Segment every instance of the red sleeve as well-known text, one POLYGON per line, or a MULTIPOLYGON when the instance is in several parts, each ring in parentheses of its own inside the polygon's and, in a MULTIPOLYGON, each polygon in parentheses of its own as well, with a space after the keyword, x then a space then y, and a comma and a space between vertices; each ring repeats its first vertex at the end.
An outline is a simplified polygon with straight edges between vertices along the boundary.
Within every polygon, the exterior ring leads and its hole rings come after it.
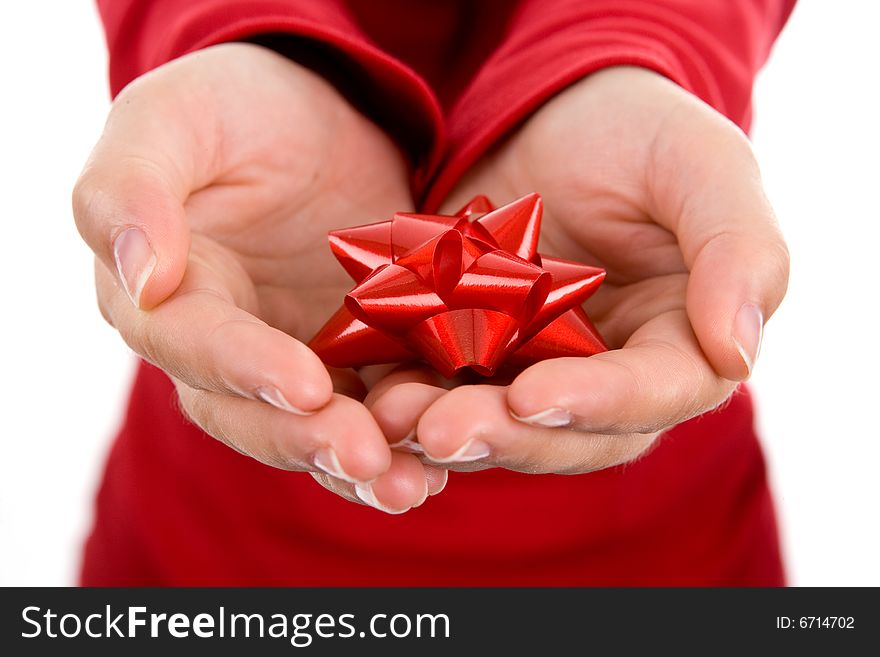
MULTIPOLYGON (((373 99, 380 122, 404 147, 414 165, 413 186, 418 197, 432 179, 425 206, 436 207, 461 175, 497 140, 560 90, 599 68, 623 64, 643 66, 667 76, 746 128, 749 123, 751 82, 794 4, 794 0, 527 0, 509 4, 513 11, 492 19, 505 28, 505 36, 487 58, 470 63, 475 73, 444 121, 435 93, 410 67, 378 48, 363 31, 344 0, 98 0, 109 40, 111 85, 114 95, 132 78, 173 58, 213 44, 271 34, 284 34, 322 45, 346 61, 350 78, 357 78, 361 99, 373 99)), ((403 20, 394 12, 384 11, 386 22, 403 20)), ((478 38, 493 29, 473 30, 478 38)), ((374 11, 383 11, 382 3, 376 1, 374 11)))
POLYGON ((425 204, 429 208, 437 207, 463 173, 496 141, 555 94, 595 70, 614 65, 636 65, 655 70, 707 102, 745 129, 749 127, 751 108, 750 99, 753 80, 792 9, 795 0, 596 0, 522 0, 511 19, 505 39, 487 60, 451 110, 447 123, 448 135, 447 158, 432 185, 425 204))
POLYGON ((420 188, 431 170, 435 170, 443 151, 443 128, 441 110, 434 95, 422 78, 406 65, 379 49, 359 27, 343 0, 97 0, 105 28, 109 50, 111 90, 114 96, 134 78, 176 57, 218 43, 276 35, 291 37, 324 48, 326 57, 338 59, 352 78, 357 78, 358 100, 391 99, 373 107, 380 113, 379 122, 395 136, 407 152, 414 167, 414 183, 420 188))

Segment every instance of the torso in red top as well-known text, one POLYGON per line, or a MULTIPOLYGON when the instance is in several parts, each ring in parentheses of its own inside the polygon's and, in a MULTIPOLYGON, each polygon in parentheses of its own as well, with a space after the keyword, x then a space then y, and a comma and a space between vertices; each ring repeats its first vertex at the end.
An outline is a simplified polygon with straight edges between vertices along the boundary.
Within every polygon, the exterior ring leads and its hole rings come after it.
MULTIPOLYGON (((232 451, 185 421, 176 410, 173 385, 161 371, 141 365, 124 424, 113 447, 98 500, 95 526, 87 544, 82 579, 85 584, 495 585, 688 584, 778 585, 783 582, 774 515, 748 394, 737 393, 727 407, 668 431, 648 456, 626 466, 582 476, 527 475, 498 470, 452 475, 446 490, 413 512, 391 517, 333 496, 305 475, 275 470, 232 451)), ((748 123, 751 80, 792 7, 788 1, 706 3, 690 0, 664 2, 555 1, 415 3, 402 0, 315 3, 304 0, 156 0, 110 0, 100 3, 111 51, 111 82, 115 92, 136 75, 183 53, 209 44, 271 33, 289 33, 324 42, 350 58, 377 93, 406 105, 406 113, 388 107, 384 117, 414 159, 413 186, 427 208, 436 207, 461 174, 498 138, 559 90, 598 68, 615 64, 640 64, 665 74, 744 126, 748 123)))

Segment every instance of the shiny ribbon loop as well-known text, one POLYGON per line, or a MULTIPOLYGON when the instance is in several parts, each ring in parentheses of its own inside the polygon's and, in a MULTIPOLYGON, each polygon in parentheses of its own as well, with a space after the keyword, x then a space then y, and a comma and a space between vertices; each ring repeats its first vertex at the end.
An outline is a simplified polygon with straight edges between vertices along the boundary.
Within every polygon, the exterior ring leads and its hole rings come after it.
POLYGON ((467 366, 482 376, 491 376, 505 361, 523 366, 543 359, 564 356, 588 356, 608 349, 580 305, 596 291, 605 276, 604 270, 556 258, 541 256, 537 251, 543 203, 537 194, 531 194, 495 210, 485 196, 476 197, 453 216, 398 213, 389 221, 333 231, 329 237, 332 252, 357 284, 346 296, 344 304, 311 341, 310 346, 329 366, 357 367, 369 364, 423 359, 448 378, 467 366))

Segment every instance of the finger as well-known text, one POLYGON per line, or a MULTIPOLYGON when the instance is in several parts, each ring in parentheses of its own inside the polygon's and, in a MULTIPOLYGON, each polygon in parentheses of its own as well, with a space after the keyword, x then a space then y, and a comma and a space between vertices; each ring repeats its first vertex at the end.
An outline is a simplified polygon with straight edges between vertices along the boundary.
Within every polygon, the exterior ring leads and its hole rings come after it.
POLYGON ((426 470, 415 456, 397 452, 392 452, 390 469, 371 482, 354 484, 331 477, 318 475, 314 476, 323 486, 349 499, 366 505, 388 514, 399 515, 423 504, 430 492, 426 470))
POLYGON ((388 470, 367 486, 357 485, 323 473, 311 473, 320 485, 350 501, 367 505, 389 514, 397 515, 422 505, 426 498, 440 493, 446 485, 448 474, 446 470, 419 463, 413 456, 393 452, 391 465, 388 470))
POLYGON ((367 390, 362 380, 355 371, 351 369, 327 367, 329 373, 333 384, 334 391, 362 402, 367 393, 367 390))
POLYGON ((425 412, 419 423, 418 432, 427 456, 446 466, 457 467, 461 464, 502 467, 513 470, 531 473, 572 473, 589 472, 633 460, 651 445, 657 435, 626 434, 606 435, 530 425, 515 420, 508 409, 507 388, 502 386, 476 385, 457 388, 440 399, 425 412))
POLYGON ((764 323, 778 307, 787 289, 789 257, 772 209, 764 193, 757 164, 745 136, 724 118, 709 112, 701 105, 689 111, 678 112, 665 124, 661 137, 656 140, 649 172, 658 221, 676 234, 686 263, 691 273, 687 294, 688 314, 702 348, 718 373, 730 379, 741 380, 750 375, 759 352, 764 323))
POLYGON ((423 412, 448 391, 444 389, 415 381, 408 381, 387 387, 381 395, 369 401, 368 407, 391 445, 396 448, 405 450, 418 454, 422 454, 422 449, 417 439, 416 426, 423 412))
POLYGON ((364 402, 373 415, 391 445, 395 450, 418 454, 424 453, 416 437, 416 425, 421 414, 440 396, 446 392, 444 385, 450 383, 433 370, 423 366, 407 364, 385 372, 383 378, 374 378, 371 389, 364 402))
POLYGON ((597 294, 590 299, 589 313, 607 344, 614 348, 620 348, 626 343, 635 331, 656 316, 672 311, 686 308, 686 293, 689 276, 686 272, 652 277, 621 286, 603 286, 597 294))
POLYGON ((369 392, 365 399, 364 403, 369 408, 391 388, 404 383, 418 383, 438 388, 450 387, 450 380, 444 379, 434 370, 426 366, 410 363, 391 367, 383 366, 370 366, 359 369, 359 374, 369 388, 369 392))
POLYGON ((429 496, 437 495, 444 490, 448 482, 448 470, 446 469, 423 463, 426 476, 429 496))
POLYGON ((207 433, 244 454, 271 466, 288 470, 319 471, 353 484, 370 482, 386 472, 391 464, 391 453, 384 436, 367 410, 358 402, 342 395, 334 395, 330 402, 318 413, 308 416, 294 415, 260 402, 215 392, 192 388, 179 381, 175 381, 182 409, 190 419, 207 433))
POLYGON ((155 76, 144 76, 119 94, 112 107, 102 136, 86 164, 73 192, 73 209, 77 226, 83 238, 105 265, 116 272, 133 304, 138 307, 151 308, 169 296, 177 287, 183 276, 189 244, 189 231, 183 205, 189 193, 205 184, 209 173, 201 163, 212 162, 212 140, 202 138, 208 118, 190 116, 175 99, 175 93, 155 76))
POLYGON ((587 358, 565 358, 543 361, 525 370, 509 387, 508 401, 511 412, 525 423, 548 427, 564 427, 604 434, 645 433, 660 431, 718 406, 731 394, 736 384, 716 374, 703 354, 683 310, 668 312, 652 319, 635 332, 623 348, 587 358))
POLYGON ((200 257, 193 257, 180 286, 164 303, 150 311, 142 311, 131 305, 111 272, 99 263, 96 274, 99 301, 104 312, 129 346, 144 358, 192 387, 216 392, 231 393, 263 401, 290 413, 306 414, 318 410, 329 401, 333 392, 333 384, 327 371, 317 356, 304 344, 283 332, 267 325, 238 306, 233 292, 219 273, 223 268, 209 266, 200 257))
POLYGON ((322 472, 312 472, 311 475, 319 485, 331 492, 351 502, 358 504, 366 504, 355 494, 355 485, 322 472))

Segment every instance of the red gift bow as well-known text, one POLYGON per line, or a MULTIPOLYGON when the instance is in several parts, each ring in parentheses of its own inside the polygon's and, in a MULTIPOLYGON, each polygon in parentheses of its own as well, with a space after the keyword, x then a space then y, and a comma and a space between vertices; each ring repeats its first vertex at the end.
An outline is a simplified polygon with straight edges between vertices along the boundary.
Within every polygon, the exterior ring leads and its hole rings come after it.
POLYGON ((580 305, 594 293, 606 275, 602 269, 538 254, 537 249, 543 202, 538 194, 531 194, 496 210, 485 196, 478 196, 453 216, 396 213, 391 220, 330 232, 328 241, 335 256, 357 284, 345 297, 344 304, 309 343, 326 364, 337 367, 356 367, 373 364, 424 359, 446 378, 467 367, 482 375, 491 376, 504 361, 523 366, 545 359, 566 356, 591 356, 608 348, 580 305))

